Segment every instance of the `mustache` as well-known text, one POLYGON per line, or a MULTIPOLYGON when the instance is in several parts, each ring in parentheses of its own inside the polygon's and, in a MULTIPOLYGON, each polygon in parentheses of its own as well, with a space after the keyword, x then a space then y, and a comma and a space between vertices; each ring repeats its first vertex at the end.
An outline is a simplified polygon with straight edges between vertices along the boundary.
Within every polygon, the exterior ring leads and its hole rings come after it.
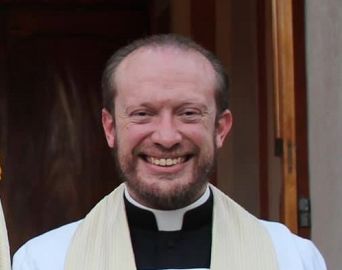
POLYGON ((183 156, 194 155, 198 154, 200 152, 200 148, 196 146, 193 145, 189 146, 175 145, 170 148, 166 148, 161 145, 143 145, 141 146, 137 146, 137 147, 133 149, 133 155, 136 156, 142 156, 140 155, 148 156, 152 156, 156 157, 160 156, 177 157, 183 156))

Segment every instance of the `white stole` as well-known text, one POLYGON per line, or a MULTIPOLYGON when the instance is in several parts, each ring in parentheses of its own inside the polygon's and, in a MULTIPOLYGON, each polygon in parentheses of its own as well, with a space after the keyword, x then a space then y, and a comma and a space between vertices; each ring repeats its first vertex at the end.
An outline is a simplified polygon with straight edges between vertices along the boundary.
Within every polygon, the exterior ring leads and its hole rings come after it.
MULTIPOLYGON (((110 194, 101 200, 86 217, 77 229, 75 233, 67 254, 65 266, 65 270, 136 270, 133 251, 125 209, 123 196, 124 190, 124 184, 122 184, 110 194)), ((210 269, 215 270, 274 270, 278 269, 276 257, 272 241, 266 230, 255 217, 251 215, 216 188, 211 186, 214 198, 213 221, 212 249, 211 254, 211 265, 210 269)))
POLYGON ((10 264, 10 259, 9 246, 7 233, 5 221, 2 208, 1 201, 0 202, 0 270, 9 270, 11 269, 10 264))

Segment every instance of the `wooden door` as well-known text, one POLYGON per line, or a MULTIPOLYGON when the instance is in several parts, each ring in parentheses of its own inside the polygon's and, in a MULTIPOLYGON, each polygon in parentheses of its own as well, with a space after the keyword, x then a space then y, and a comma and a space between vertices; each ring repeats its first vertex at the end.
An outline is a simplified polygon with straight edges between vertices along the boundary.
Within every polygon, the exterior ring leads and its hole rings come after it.
POLYGON ((3 178, 0 184, 2 200, 6 216, 12 252, 27 240, 52 228, 83 217, 96 202, 121 182, 115 168, 112 156, 106 144, 101 127, 101 100, 100 77, 106 60, 115 49, 131 40, 150 33, 150 4, 146 1, 128 1, 105 5, 94 2, 90 5, 62 5, 50 4, 28 5, 1 5, 0 39, 1 99, 1 136, 0 153, 3 172, 3 178))
POLYGON ((272 58, 273 62, 272 68, 273 72, 273 84, 275 112, 275 140, 278 145, 278 149, 277 153, 282 160, 282 187, 283 187, 281 208, 282 220, 292 231, 306 237, 310 237, 310 216, 309 193, 308 158, 307 115, 306 78, 305 47, 304 18, 305 18, 304 7, 304 1, 270 0, 265 3, 271 8, 272 37, 271 41, 273 50, 272 58))

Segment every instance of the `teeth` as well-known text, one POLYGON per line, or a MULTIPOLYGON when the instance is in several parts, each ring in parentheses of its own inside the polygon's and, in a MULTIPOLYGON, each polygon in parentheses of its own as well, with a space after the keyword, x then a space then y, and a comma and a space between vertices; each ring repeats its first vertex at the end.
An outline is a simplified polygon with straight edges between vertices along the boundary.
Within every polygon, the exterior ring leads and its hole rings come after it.
POLYGON ((155 165, 161 166, 163 167, 176 165, 185 161, 185 159, 184 157, 172 158, 160 158, 160 159, 152 157, 148 157, 147 160, 151 163, 155 165))

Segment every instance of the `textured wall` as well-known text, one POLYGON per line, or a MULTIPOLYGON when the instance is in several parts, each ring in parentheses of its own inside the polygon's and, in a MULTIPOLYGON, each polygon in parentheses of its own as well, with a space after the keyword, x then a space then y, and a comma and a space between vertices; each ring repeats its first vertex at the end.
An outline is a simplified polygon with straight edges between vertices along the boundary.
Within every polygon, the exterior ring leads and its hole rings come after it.
POLYGON ((312 203, 313 239, 319 247, 326 259, 329 269, 341 269, 342 261, 342 206, 342 103, 342 36, 341 32, 342 24, 342 5, 340 0, 311 0, 306 2, 306 31, 308 84, 309 118, 309 137, 310 179, 312 203))

